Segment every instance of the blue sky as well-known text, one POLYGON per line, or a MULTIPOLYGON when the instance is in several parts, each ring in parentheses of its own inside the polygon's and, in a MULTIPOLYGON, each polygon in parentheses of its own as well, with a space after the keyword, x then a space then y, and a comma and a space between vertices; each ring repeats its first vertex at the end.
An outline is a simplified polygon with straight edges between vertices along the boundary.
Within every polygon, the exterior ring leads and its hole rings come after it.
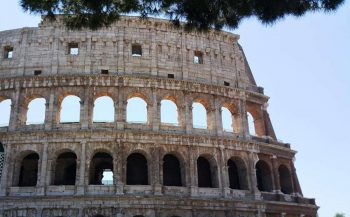
MULTIPOLYGON (((300 18, 288 17, 271 26, 265 26, 253 19, 244 20, 239 29, 233 31, 241 36, 240 42, 243 47, 258 85, 265 88, 265 94, 271 97, 268 109, 278 138, 291 144, 292 148, 298 151, 295 164, 303 192, 306 197, 314 197, 320 207, 319 217, 332 217, 337 212, 341 212, 350 217, 350 187, 350 164, 348 160, 350 149, 350 143, 348 138, 350 118, 350 4, 348 0, 336 13, 310 13, 300 18)), ((0 0, 0 31, 28 26, 37 26, 41 18, 22 13, 17 1, 10 1, 0 0)))

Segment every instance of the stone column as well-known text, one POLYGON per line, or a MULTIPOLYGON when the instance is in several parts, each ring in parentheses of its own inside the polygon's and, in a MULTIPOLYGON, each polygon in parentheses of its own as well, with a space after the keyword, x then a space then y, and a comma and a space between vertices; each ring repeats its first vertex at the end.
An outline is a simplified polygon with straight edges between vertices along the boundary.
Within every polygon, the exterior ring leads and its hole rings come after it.
POLYGON ((91 91, 89 91, 85 89, 84 96, 83 100, 81 101, 80 112, 80 116, 81 128, 84 129, 88 129, 92 123, 91 110, 93 106, 91 104, 91 91))
POLYGON ((244 100, 239 100, 239 106, 238 104, 239 114, 239 119, 241 120, 240 125, 240 131, 239 133, 244 135, 245 136, 250 136, 248 122, 247 118, 246 101, 244 100))
POLYGON ((76 181, 77 179, 76 188, 76 194, 79 195, 84 195, 85 193, 85 182, 86 182, 85 178, 86 170, 86 143, 87 142, 83 141, 80 143, 81 147, 81 151, 79 169, 79 174, 76 174, 76 181))
POLYGON ((274 184, 273 185, 274 189, 272 190, 276 193, 281 193, 281 187, 279 178, 278 163, 277 157, 278 156, 274 155, 271 157, 272 165, 273 181, 274 184))
POLYGON ((257 181, 256 172, 255 163, 258 161, 258 157, 256 153, 254 153, 250 152, 249 155, 248 172, 248 177, 250 180, 250 189, 253 194, 257 200, 258 198, 259 200, 261 193, 260 195, 260 191, 258 190, 257 181))
POLYGON ((198 181, 197 164, 197 159, 195 155, 197 152, 194 147, 189 147, 188 154, 189 152, 189 168, 190 174, 189 172, 190 178, 190 195, 193 196, 197 196, 198 194, 198 181))
POLYGON ((225 152, 224 146, 223 144, 221 148, 220 146, 221 164, 222 183, 223 195, 225 197, 229 197, 230 195, 230 191, 231 191, 230 187, 229 178, 227 162, 228 157, 227 156, 225 152))
POLYGON ((11 160, 11 150, 9 145, 7 145, 3 144, 5 153, 3 154, 5 154, 4 158, 3 163, 2 173, 0 181, 0 196, 6 196, 6 193, 7 189, 10 184, 8 182, 8 178, 9 174, 13 174, 9 172, 9 167, 11 160))
POLYGON ((155 131, 159 131, 160 125, 160 118, 161 112, 160 110, 161 104, 162 103, 157 101, 157 93, 153 88, 152 93, 152 105, 153 103, 152 112, 152 117, 151 115, 152 121, 152 129, 155 131))
POLYGON ((159 165, 161 161, 160 156, 160 148, 158 147, 154 147, 156 148, 152 148, 151 152, 151 156, 153 160, 154 159, 152 162, 148 162, 152 165, 150 165, 151 173, 151 179, 150 181, 153 186, 155 196, 156 195, 162 195, 162 186, 160 182, 160 165, 159 165))
POLYGON ((11 112, 10 116, 9 131, 15 131, 17 127, 19 115, 20 107, 19 103, 20 91, 19 83, 17 82, 15 83, 16 87, 15 91, 11 100, 11 112))
MULTIPOLYGON (((116 111, 117 109, 117 115, 115 120, 117 124, 117 129, 119 130, 123 130, 126 122, 126 113, 127 101, 124 101, 123 96, 123 88, 119 87, 118 90, 118 99, 117 106, 116 111)), ((121 77, 118 81, 118 85, 122 85, 121 77)))
POLYGON ((188 101, 188 95, 186 94, 184 94, 184 105, 183 109, 184 119, 184 123, 185 129, 187 134, 191 134, 193 127, 193 119, 192 110, 193 108, 191 102, 188 101))
MULTIPOLYGON (((124 190, 123 173, 123 157, 122 159, 123 153, 123 149, 122 145, 120 141, 117 141, 116 150, 116 162, 114 166, 114 170, 115 174, 114 176, 116 179, 116 194, 120 195, 124 194, 124 190)), ((126 168, 126 165, 125 166, 126 168)))
POLYGON ((214 113, 214 117, 215 121, 213 127, 213 129, 216 129, 216 133, 218 136, 222 136, 223 132, 222 115, 222 108, 218 106, 220 105, 217 98, 215 98, 214 101, 214 107, 213 109, 214 113))
POLYGON ((53 119, 54 107, 55 96, 53 91, 51 90, 49 101, 49 102, 46 103, 46 107, 45 122, 45 129, 48 130, 52 128, 53 119))
POLYGON ((38 195, 42 196, 46 194, 45 189, 46 188, 45 184, 47 173, 46 174, 47 169, 48 157, 47 158, 48 152, 48 144, 47 142, 43 144, 43 148, 41 160, 40 165, 41 165, 40 176, 38 176, 38 180, 37 189, 36 195, 38 195))

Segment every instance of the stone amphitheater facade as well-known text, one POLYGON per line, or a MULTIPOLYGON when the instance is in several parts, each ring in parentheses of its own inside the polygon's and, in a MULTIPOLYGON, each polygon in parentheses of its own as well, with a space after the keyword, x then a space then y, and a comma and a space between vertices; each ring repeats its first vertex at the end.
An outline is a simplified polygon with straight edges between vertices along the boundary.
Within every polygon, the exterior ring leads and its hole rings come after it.
POLYGON ((141 20, 136 17, 123 17, 111 27, 96 31, 86 30, 72 31, 65 28, 60 18, 53 22, 43 19, 38 28, 24 28, 0 32, 0 102, 11 100, 9 124, 0 128, 1 162, 0 216, 13 217, 102 217, 173 217, 316 217, 318 208, 314 199, 303 198, 293 161, 296 153, 288 144, 277 140, 267 110, 268 98, 256 84, 242 49, 238 43, 239 36, 231 33, 214 31, 206 33, 187 32, 174 28, 167 20, 155 19, 141 20), (94 101, 100 96, 107 96, 114 100, 114 123, 96 123, 92 121, 94 101), (60 123, 60 108, 65 96, 76 95, 80 98, 80 121, 73 123, 60 123), (128 100, 134 97, 142 98, 147 104, 147 123, 127 123, 126 113, 128 100), (26 124, 28 105, 35 98, 45 98, 45 121, 41 124, 26 124), (178 113, 178 125, 163 124, 159 116, 162 99, 172 100, 176 105, 178 113), (194 102, 200 103, 205 107, 207 116, 207 129, 193 127, 192 106, 194 102), (113 170, 113 183, 103 184, 96 179, 97 166, 113 170), (233 116, 233 132, 222 129, 221 107, 227 108, 233 116), (256 135, 250 135, 247 117, 248 112, 253 116, 256 135), (68 179, 73 177, 73 182, 57 181, 58 177, 68 179))

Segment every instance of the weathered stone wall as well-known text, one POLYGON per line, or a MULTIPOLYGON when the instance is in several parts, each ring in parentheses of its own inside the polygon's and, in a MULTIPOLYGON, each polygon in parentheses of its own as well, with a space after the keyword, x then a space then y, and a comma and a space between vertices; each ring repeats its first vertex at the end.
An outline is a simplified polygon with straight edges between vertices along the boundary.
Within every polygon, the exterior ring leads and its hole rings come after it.
POLYGON ((5 153, 0 192, 0 216, 88 216, 95 217, 99 215, 106 216, 131 217, 139 215, 150 217, 198 217, 213 216, 224 217, 282 216, 315 217, 317 210, 314 200, 303 198, 293 163, 295 153, 288 144, 280 142, 276 139, 266 108, 268 99, 255 84, 242 52, 237 43, 238 36, 227 33, 194 34, 176 30, 163 20, 152 19, 146 21, 126 17, 108 29, 97 31, 66 31, 60 22, 52 23, 44 22, 37 28, 6 31, 0 33, 0 44, 14 47, 12 59, 2 58, 0 68, 0 101, 10 98, 12 103, 9 127, 0 127, 0 142, 4 145, 5 153), (108 153, 113 159, 113 185, 89 185, 92 157, 99 152, 108 153), (53 185, 58 155, 70 151, 76 155, 76 185, 53 185), (140 153, 146 157, 148 170, 148 185, 126 185, 127 159, 131 153, 140 153), (183 183, 179 187, 163 185, 163 158, 167 153, 179 158, 183 183), (92 118, 94 101, 101 96, 109 96, 114 100, 115 121, 111 123, 93 123, 92 118), (59 117, 62 100, 70 94, 80 97, 80 123, 60 123, 59 117), (36 186, 18 186, 24 157, 31 153, 39 154, 36 186), (143 124, 126 122, 127 99, 140 96, 147 104, 148 121, 143 124), (26 125, 28 103, 35 98, 46 99, 45 123, 38 125, 26 125), (160 103, 162 99, 171 99, 177 106, 179 121, 178 126, 162 124, 160 120, 160 103), (241 161, 240 170, 244 170, 246 189, 231 189, 227 162, 231 159, 241 161), (197 161, 198 157, 205 157, 210 163, 214 184, 212 188, 198 187, 197 161), (208 129, 194 129, 192 122, 192 105, 195 101, 202 103, 207 111, 208 129), (263 161, 269 169, 268 177, 271 181, 272 188, 269 192, 258 189, 258 172, 256 166, 257 161, 263 161), (233 132, 225 132, 222 126, 221 107, 229 108, 235 120, 233 132), (279 168, 283 164, 290 173, 291 192, 287 194, 281 192, 279 168), (142 57, 131 57, 131 43, 142 44, 143 53, 142 57), (67 45, 72 42, 79 43, 79 56, 67 55, 67 45), (256 136, 250 135, 248 130, 247 111, 254 117, 256 136), (193 64, 193 51, 203 51, 205 64, 193 64), (34 77, 33 70, 41 69, 43 74, 34 77), (100 69, 109 69, 109 75, 100 75, 100 69), (166 78, 169 73, 175 74, 175 78, 166 78), (226 87, 224 81, 230 84, 226 87))

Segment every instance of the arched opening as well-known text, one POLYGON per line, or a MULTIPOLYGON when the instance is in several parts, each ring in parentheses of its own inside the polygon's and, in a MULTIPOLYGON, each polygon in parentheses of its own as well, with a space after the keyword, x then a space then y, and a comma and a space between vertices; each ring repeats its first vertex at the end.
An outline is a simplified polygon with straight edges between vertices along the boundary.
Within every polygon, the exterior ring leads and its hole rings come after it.
POLYGON ((93 157, 90 164, 90 180, 89 184, 96 185, 113 185, 113 158, 110 154, 103 152, 97 152, 93 157))
POLYGON ((46 101, 44 98, 37 98, 33 100, 28 104, 27 116, 26 123, 28 125, 39 124, 43 124, 45 121, 46 102, 46 101))
POLYGON ((94 103, 93 114, 93 122, 114 122, 114 111, 115 113, 114 103, 112 98, 107 96, 103 96, 98 98, 97 98, 94 103))
POLYGON ((71 152, 66 152, 59 155, 56 161, 55 170, 55 174, 54 185, 75 185, 76 181, 76 175, 77 163, 76 161, 77 157, 75 153, 71 152))
POLYGON ((234 132, 233 121, 233 116, 231 112, 228 108, 224 107, 221 108, 222 116, 222 126, 224 131, 227 132, 234 132))
POLYGON ((168 154, 163 157, 163 185, 166 186, 182 186, 181 167, 180 162, 176 156, 169 154, 168 154))
POLYGON ((252 135, 256 135, 255 126, 254 118, 253 117, 251 113, 249 112, 247 112, 247 116, 248 126, 249 134, 252 135))
POLYGON ((127 161, 127 182, 126 180, 127 185, 148 185, 148 166, 147 159, 142 154, 138 153, 133 153, 128 156, 127 161))
POLYGON ((75 123, 80 122, 80 98, 76 96, 70 95, 64 98, 61 104, 60 115, 60 123, 75 123))
POLYGON ((207 113, 206 109, 203 105, 203 104, 196 102, 194 102, 192 106, 193 125, 193 128, 207 129, 207 113))
POLYGON ((127 122, 132 123, 147 123, 147 104, 142 98, 138 97, 132 97, 134 98, 130 98, 127 102, 127 115, 126 113, 127 118, 127 122))
POLYGON ((261 160, 259 160, 256 165, 256 174, 258 189, 261 191, 271 192, 273 190, 272 181, 272 177, 271 170, 268 164, 265 162, 261 160))
POLYGON ((170 100, 162 100, 161 103, 161 123, 173 125, 177 126, 179 124, 178 117, 177 105, 172 101, 170 100))
POLYGON ((0 102, 0 127, 5 127, 9 126, 11 110, 11 99, 7 99, 0 102))
POLYGON ((227 164, 228 168, 229 182, 230 188, 233 189, 244 190, 248 190, 247 171, 246 167, 242 159, 238 158, 232 158, 228 160, 227 164))
POLYGON ((26 157, 25 156, 21 162, 21 166, 20 169, 18 186, 20 187, 31 186, 36 186, 37 182, 38 174, 38 167, 39 155, 36 153, 31 153, 30 155, 29 153, 26 157))
POLYGON ((211 162, 206 158, 202 156, 199 156, 197 160, 197 167, 198 183, 198 187, 204 187, 211 188, 218 187, 217 180, 217 172, 212 162, 211 162))
POLYGON ((282 165, 280 165, 278 170, 279 174, 280 184, 281 188, 281 192, 285 194, 292 194, 293 192, 293 188, 291 174, 289 170, 286 166, 282 165))

